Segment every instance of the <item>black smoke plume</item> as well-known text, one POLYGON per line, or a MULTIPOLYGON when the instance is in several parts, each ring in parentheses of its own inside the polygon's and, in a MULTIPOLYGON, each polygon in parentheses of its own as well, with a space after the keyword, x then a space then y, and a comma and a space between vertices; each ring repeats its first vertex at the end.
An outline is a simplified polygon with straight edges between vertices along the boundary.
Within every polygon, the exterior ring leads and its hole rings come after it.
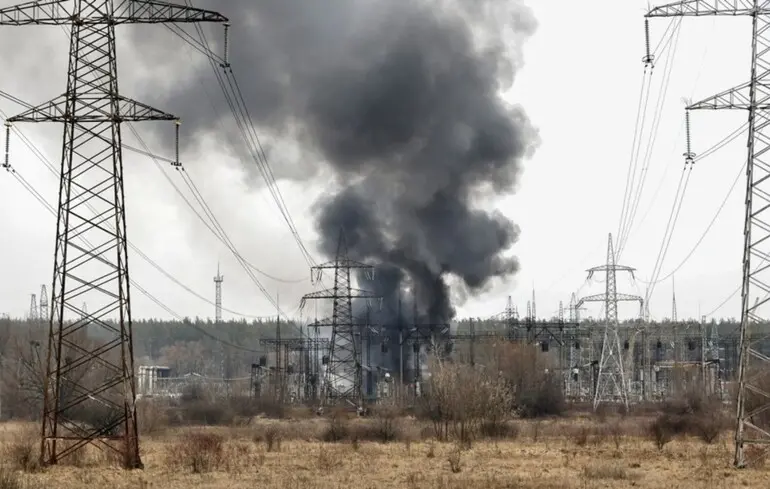
MULTIPOLYGON (((519 1, 471 0, 204 0, 195 5, 222 11, 232 19, 231 61, 255 124, 274 141, 284 137, 296 142, 305 161, 291 170, 282 170, 281 154, 271 155, 278 175, 300 178, 317 174, 316 168, 331 169, 328 193, 316 206, 321 252, 333 258, 340 229, 344 229, 351 258, 378 264, 377 279, 368 285, 384 296, 385 322, 403 322, 404 316, 395 318, 396 298, 409 282, 421 316, 431 322, 448 322, 454 315, 447 278, 455 275, 470 293, 484 289, 494 278, 506 278, 518 270, 518 260, 504 254, 518 238, 518 227, 499 211, 487 212, 476 205, 483 198, 513 191, 523 161, 536 148, 538 137, 522 108, 505 103, 499 93, 511 83, 521 63, 521 44, 534 31, 535 23, 528 8, 519 1)), ((219 125, 195 76, 165 92, 156 105, 183 115, 186 133, 217 134, 219 125)), ((142 31, 140 44, 159 34, 142 31)))

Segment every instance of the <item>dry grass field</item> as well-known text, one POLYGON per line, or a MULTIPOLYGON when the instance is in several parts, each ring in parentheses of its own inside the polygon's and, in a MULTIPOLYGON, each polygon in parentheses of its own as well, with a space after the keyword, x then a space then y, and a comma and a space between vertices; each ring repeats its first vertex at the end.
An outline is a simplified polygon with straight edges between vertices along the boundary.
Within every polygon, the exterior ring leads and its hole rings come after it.
POLYGON ((627 417, 600 421, 577 418, 519 422, 509 426, 504 437, 476 439, 461 446, 455 443, 434 441, 431 425, 407 419, 330 421, 323 419, 273 421, 256 419, 239 427, 163 429, 142 437, 142 455, 146 470, 126 472, 105 454, 91 447, 82 455, 59 466, 38 471, 30 455, 37 455, 36 426, 11 423, 0 426, 4 457, 0 489, 77 488, 126 489, 184 489, 195 488, 222 489, 255 488, 278 489, 365 488, 442 489, 468 489, 657 488, 672 489, 770 487, 770 472, 759 459, 751 468, 737 470, 730 467, 732 446, 728 432, 709 443, 692 436, 677 436, 660 449, 649 434, 649 419, 627 417))

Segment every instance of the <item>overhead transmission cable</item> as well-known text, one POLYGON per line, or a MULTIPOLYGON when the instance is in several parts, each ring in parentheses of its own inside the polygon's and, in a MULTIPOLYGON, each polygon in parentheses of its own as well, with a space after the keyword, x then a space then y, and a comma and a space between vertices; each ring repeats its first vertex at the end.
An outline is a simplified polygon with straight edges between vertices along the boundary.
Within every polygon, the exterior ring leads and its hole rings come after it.
MULTIPOLYGON (((270 295, 256 278, 251 271, 246 269, 245 265, 249 265, 250 268, 276 281, 283 281, 277 277, 267 274, 245 260, 237 251, 234 247, 226 243, 222 236, 212 230, 173 182, 165 173, 158 161, 158 159, 149 149, 139 134, 129 122, 129 127, 144 149, 141 153, 152 158, 153 161, 175 190, 193 211, 213 233, 217 237, 226 245, 235 256, 240 265, 244 268, 246 272, 265 297, 276 309, 279 315, 282 313, 280 309, 270 295)), ((206 55, 210 62, 215 55, 206 45, 205 51, 200 51, 204 47, 199 43, 196 44, 199 51, 206 55)), ((183 35, 182 38, 188 43, 195 47, 196 43, 193 37, 183 35)), ((65 35, 69 37, 70 34, 68 26, 61 25, 62 29, 65 35)), ((265 316, 252 316, 237 314, 245 317, 258 318, 262 318, 265 316)), ((305 279, 294 281, 285 281, 283 282, 296 283, 306 280, 305 279)), ((179 159, 177 153, 177 158, 172 162, 176 165, 179 159)), ((23 101, 13 98, 24 105, 23 101)), ((234 311, 226 310, 229 312, 234 313, 234 311)))
POLYGON ((628 241, 628 237, 633 226, 636 217, 648 174, 648 171, 651 161, 660 126, 661 118, 667 97, 676 51, 681 30, 681 21, 675 28, 672 36, 675 36, 674 41, 669 44, 664 67, 664 73, 662 78, 655 108, 653 114, 652 124, 650 129, 641 167, 640 181, 630 203, 630 207, 625 224, 625 229, 621 231, 621 240, 617 254, 618 258, 622 254, 628 241))
MULTIPOLYGON (((224 70, 224 77, 216 62, 217 57, 207 56, 210 65, 245 143, 277 206, 279 211, 287 224, 304 257, 311 267, 316 264, 303 242, 289 212, 271 169, 265 152, 254 126, 232 68, 226 60, 218 65, 224 70)), ((201 27, 196 25, 195 28, 201 41, 200 43, 207 51, 211 52, 205 33, 201 27)), ((169 26, 171 30, 186 42, 191 43, 189 35, 179 34, 182 29, 177 26, 169 26)))
MULTIPOLYGON (((236 349, 253 353, 260 353, 256 350, 253 350, 227 341, 217 337, 204 329, 192 323, 185 322, 183 317, 143 287, 133 279, 130 279, 130 285, 137 290, 175 319, 186 326, 196 330, 205 336, 217 342, 236 349)), ((46 199, 14 168, 10 168, 9 171, 19 182, 25 190, 31 194, 46 210, 56 218, 57 214, 56 209, 46 201, 46 199)), ((92 246, 85 237, 79 236, 77 237, 88 246, 92 246)))
MULTIPOLYGON (((645 222, 651 211, 657 201, 657 197, 662 188, 671 165, 665 165, 664 169, 657 184, 654 192, 652 196, 649 200, 650 202, 639 221, 635 221, 635 225, 631 226, 626 234, 625 238, 624 249, 631 236, 645 222)), ((692 99, 700 81, 707 54, 711 43, 706 43, 702 54, 694 83, 688 100, 692 99)), ((682 121, 671 149, 670 154, 672 157, 677 150, 678 144, 686 126, 685 121, 682 121)), ((713 152, 721 148, 721 146, 714 146, 694 159, 695 163, 708 156, 713 152)), ((712 32, 716 27, 715 19, 712 23, 712 32)), ((746 123, 744 128, 738 128, 739 132, 749 125, 746 123)), ((735 138, 731 138, 728 142, 735 138)), ((671 56, 670 60, 674 59, 671 56)))
MULTIPOLYGON (((645 282, 644 280, 639 280, 644 283, 652 285, 665 281, 671 277, 685 265, 694 254, 712 228, 728 201, 745 171, 746 162, 741 167, 732 184, 708 225, 693 247, 677 266, 664 276, 654 281, 645 282)), ((733 135, 729 136, 730 140, 736 139, 741 133, 733 133, 733 135)), ((703 156, 708 156, 705 152, 703 156)), ((721 143, 717 143, 719 146, 721 143)))
MULTIPOLYGON (((215 305, 213 301, 198 293, 183 283, 149 257, 130 241, 126 241, 130 248, 157 270, 172 281, 193 295, 210 304, 215 305)), ((59 179, 59 172, 45 155, 22 131, 13 126, 14 133, 20 138, 22 142, 33 154, 49 171, 55 178, 59 179)), ((273 316, 261 316, 245 314, 223 307, 222 309, 234 315, 252 319, 265 319, 273 316)), ((38 200, 43 199, 26 180, 22 184, 39 197, 38 200)), ((29 107, 29 104, 15 97, 6 97, 23 106, 29 107)), ((145 147, 147 151, 140 151, 154 159, 158 158, 145 147)), ((40 202, 51 208, 49 209, 56 215, 55 211, 44 199, 40 202)), ((91 204, 87 203, 86 205, 92 212, 96 212, 91 204)), ((0 115, 7 119, 7 115, 4 111, 0 110, 0 115)), ((6 96, 5 92, 0 91, 0 95, 6 96)), ((18 178, 22 178, 18 173, 14 173, 18 178)), ((130 129, 134 130, 133 125, 130 129)))
POLYGON ((638 109, 626 182, 615 246, 617 258, 620 257, 624 248, 628 231, 640 199, 646 177, 651 150, 650 146, 654 144, 662 106, 666 96, 669 82, 673 55, 679 36, 681 21, 671 20, 669 27, 674 26, 670 36, 666 36, 668 30, 654 52, 650 52, 649 33, 649 23, 645 21, 645 31, 647 46, 647 55, 644 59, 645 65, 642 88, 638 109), (661 87, 653 114, 653 122, 643 159, 641 173, 637 179, 637 171, 639 167, 643 136, 645 132, 650 90, 652 84, 653 60, 660 45, 664 50, 668 48, 661 87))

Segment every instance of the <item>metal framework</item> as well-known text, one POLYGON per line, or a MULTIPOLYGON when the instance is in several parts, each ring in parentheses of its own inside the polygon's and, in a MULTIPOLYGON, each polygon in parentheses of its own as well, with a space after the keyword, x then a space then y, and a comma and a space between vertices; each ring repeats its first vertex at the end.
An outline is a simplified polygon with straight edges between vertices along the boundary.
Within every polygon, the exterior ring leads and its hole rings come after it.
POLYGON ((36 295, 31 293, 30 303, 29 314, 29 321, 36 321, 40 319, 39 312, 37 304, 36 295))
POLYGON ((605 293, 585 297, 580 299, 575 307, 579 309, 585 302, 601 302, 605 303, 606 321, 595 387, 593 404, 595 409, 603 402, 619 402, 628 408, 628 388, 626 376, 624 370, 620 338, 618 332, 619 327, 617 307, 619 301, 644 301, 641 297, 617 292, 616 275, 618 271, 629 272, 633 276, 635 269, 631 267, 616 264, 611 233, 608 237, 607 260, 606 264, 587 270, 589 279, 597 272, 606 272, 605 293))
POLYGON ((222 285, 225 278, 221 275, 219 266, 218 264, 217 274, 214 278, 215 288, 215 322, 219 324, 222 320, 222 285))
POLYGON ((52 465, 88 444, 111 448, 121 455, 126 468, 141 468, 135 406, 135 391, 121 141, 121 123, 133 121, 176 121, 176 117, 120 95, 118 84, 115 26, 121 24, 227 22, 226 17, 214 12, 152 0, 56 0, 27 2, 0 10, 0 25, 68 25, 71 31, 67 88, 64 94, 11 118, 6 122, 58 122, 64 125, 55 255, 41 441, 41 462, 52 465), (88 406, 105 410, 103 422, 86 424, 78 421, 78 413, 88 406), (86 328, 101 328, 107 337, 84 345, 86 328), (80 307, 85 298, 92 304, 92 311, 89 315, 80 307))
POLYGON ((770 106, 770 0, 690 0, 677 2, 653 8, 645 15, 646 19, 661 17, 726 16, 746 16, 751 18, 752 39, 751 72, 749 81, 688 106, 687 110, 711 110, 738 109, 748 111, 748 161, 746 173, 746 186, 742 288, 741 299, 740 354, 739 361, 734 463, 738 467, 744 467, 746 463, 745 449, 747 445, 767 445, 770 441, 768 426, 761 426, 760 417, 770 409, 770 393, 762 387, 770 373, 770 358, 757 349, 758 338, 751 335, 751 325, 767 315, 767 306, 770 299, 770 221, 770 160, 767 155, 770 148, 770 121, 767 111, 770 106))
POLYGON ((39 300, 39 316, 42 321, 46 321, 49 317, 49 307, 47 291, 45 285, 42 285, 39 300))
POLYGON ((379 297, 372 293, 351 287, 351 270, 359 270, 365 273, 371 281, 374 277, 374 268, 369 265, 349 259, 345 234, 341 229, 339 236, 336 256, 334 261, 312 267, 311 276, 314 282, 320 282, 324 270, 334 270, 334 283, 333 288, 307 294, 301 300, 302 309, 308 300, 333 300, 333 311, 330 323, 332 328, 330 346, 322 388, 321 404, 325 405, 335 400, 341 400, 362 407, 363 399, 361 324, 354 323, 352 299, 371 299, 379 297))

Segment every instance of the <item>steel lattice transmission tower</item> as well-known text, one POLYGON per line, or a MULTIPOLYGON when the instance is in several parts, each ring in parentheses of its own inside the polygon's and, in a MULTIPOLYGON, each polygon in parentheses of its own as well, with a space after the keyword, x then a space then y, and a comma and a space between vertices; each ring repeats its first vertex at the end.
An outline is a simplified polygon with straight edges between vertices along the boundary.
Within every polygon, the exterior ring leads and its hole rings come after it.
POLYGON ((29 311, 29 321, 37 321, 39 318, 39 313, 37 304, 36 295, 35 294, 31 294, 30 306, 29 311))
POLYGON ((618 301, 638 301, 643 304, 642 297, 617 292, 616 277, 618 271, 627 272, 633 276, 635 269, 631 267, 616 264, 611 233, 608 238, 607 259, 606 264, 587 270, 589 279, 597 272, 606 272, 605 293, 588 296, 580 299, 575 308, 579 310, 585 302, 603 302, 605 306, 606 319, 597 379, 594 391, 594 400, 593 405, 595 410, 603 402, 619 402, 628 408, 628 388, 624 371, 620 338, 619 334, 618 307, 618 301))
POLYGON ((176 117, 120 95, 117 70, 115 25, 127 24, 227 22, 226 17, 214 12, 153 0, 50 0, 29 2, 0 9, 0 25, 68 25, 71 32, 66 93, 10 119, 7 123, 26 122, 58 122, 64 124, 53 283, 51 301, 52 308, 45 383, 41 459, 44 464, 53 464, 90 443, 116 450, 122 456, 126 468, 140 468, 135 402, 135 391, 123 179, 121 123, 140 121, 177 121, 176 117), (71 415, 86 404, 99 405, 111 412, 101 423, 91 426, 75 422, 71 415), (101 328, 110 337, 85 346, 80 340, 87 327, 101 328), (80 306, 85 298, 91 304, 92 314, 85 314, 80 306))
POLYGON ((49 307, 47 291, 46 286, 42 284, 39 300, 39 314, 42 321, 50 320, 49 313, 49 307))
POLYGON ((363 403, 362 352, 361 335, 362 329, 370 325, 355 323, 353 315, 352 299, 373 299, 379 297, 370 292, 352 287, 351 270, 363 271, 369 281, 374 279, 374 268, 370 265, 349 259, 346 240, 344 232, 340 230, 336 256, 334 261, 312 267, 311 272, 314 282, 319 282, 324 270, 334 270, 334 287, 305 295, 302 299, 301 308, 309 300, 333 300, 333 310, 331 322, 320 326, 328 325, 332 327, 330 346, 323 387, 321 403, 326 404, 336 400, 340 400, 354 404, 359 408, 363 403))
POLYGON ((222 285, 225 278, 221 275, 219 266, 218 264, 217 274, 214 278, 215 288, 215 322, 219 324, 222 320, 222 285))
POLYGON ((770 0, 691 0, 672 3, 654 8, 646 14, 645 18, 668 17, 720 16, 745 16, 750 18, 752 32, 750 81, 688 106, 686 111, 707 109, 714 110, 735 109, 748 111, 748 155, 745 208, 743 266, 741 305, 740 347, 734 465, 741 467, 746 465, 744 449, 747 444, 767 445, 770 441, 770 426, 759 426, 758 415, 770 409, 770 393, 760 387, 770 374, 770 359, 755 348, 758 338, 751 334, 751 324, 768 317, 767 308, 770 296, 770 224, 770 119, 767 112, 770 107, 770 0))

